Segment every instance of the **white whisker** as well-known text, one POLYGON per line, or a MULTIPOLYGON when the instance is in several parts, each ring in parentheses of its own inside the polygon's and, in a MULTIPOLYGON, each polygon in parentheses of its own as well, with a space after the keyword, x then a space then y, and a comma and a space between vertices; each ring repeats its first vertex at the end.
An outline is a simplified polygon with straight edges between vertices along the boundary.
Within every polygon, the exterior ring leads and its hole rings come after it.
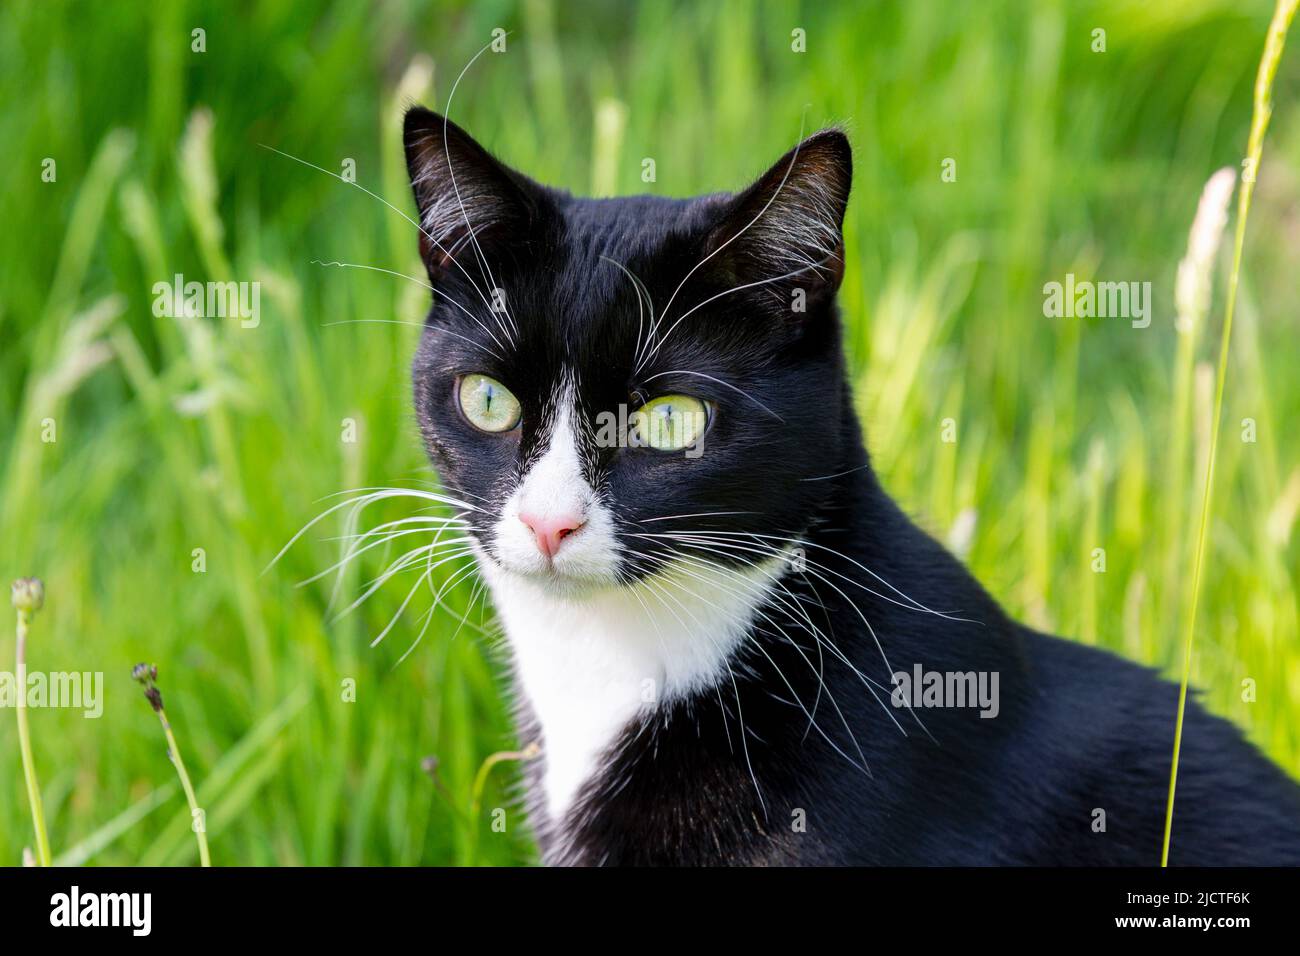
POLYGON ((341 175, 274 147, 259 143, 260 147, 329 176, 343 183, 354 187, 376 200, 414 226, 454 263, 474 287, 485 305, 490 309, 489 303, 481 290, 468 273, 442 246, 438 239, 427 232, 422 225, 400 209, 354 180, 346 179, 341 175))
MULTIPOLYGON (((495 38, 480 49, 467 63, 452 85, 443 114, 443 138, 444 156, 455 197, 466 226, 479 263, 481 275, 486 271, 486 280, 493 291, 498 287, 486 258, 477 240, 474 229, 464 205, 451 161, 449 144, 447 133, 452 101, 460 82, 477 59, 497 42, 495 38)), ((489 306, 489 310, 494 316, 498 326, 510 342, 515 345, 515 339, 510 330, 502 323, 501 314, 493 306, 489 306)), ((517 325, 509 314, 508 303, 501 301, 502 310, 512 325, 517 331, 517 325)))
MULTIPOLYGON (((661 320, 666 317, 671 306, 677 295, 692 275, 706 263, 746 232, 765 214, 779 195, 795 166, 803 143, 806 114, 806 110, 801 119, 800 131, 798 143, 794 149, 789 163, 777 188, 759 212, 745 226, 699 261, 683 278, 670 297, 660 316, 661 320)), ((662 341, 655 346, 656 350, 662 345, 662 341)))

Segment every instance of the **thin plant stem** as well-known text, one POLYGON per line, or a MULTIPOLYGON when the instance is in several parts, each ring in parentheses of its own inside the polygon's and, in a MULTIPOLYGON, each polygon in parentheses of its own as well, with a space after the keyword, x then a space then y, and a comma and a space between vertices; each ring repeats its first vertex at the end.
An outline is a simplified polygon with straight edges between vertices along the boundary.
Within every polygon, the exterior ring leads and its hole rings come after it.
POLYGON ((1210 438, 1195 551, 1188 614, 1185 624, 1182 670, 1160 866, 1168 867, 1175 797, 1198 602, 1211 508, 1215 466, 1231 335, 1249 210, 1259 167, 1264 138, 1272 114, 1272 86, 1281 57, 1287 33, 1300 0, 1277 0, 1256 79, 1253 112, 1245 169, 1239 194, 1231 273, 1229 277, 1218 361, 1210 438))
POLYGON ((483 792, 490 772, 498 763, 509 761, 527 761, 535 758, 540 752, 540 748, 535 742, 518 751, 499 751, 488 756, 481 765, 476 774, 472 789, 471 804, 471 818, 472 822, 471 837, 470 865, 476 864, 481 821, 479 817, 483 792))
POLYGON ((47 867, 51 866, 51 853, 44 815, 42 798, 35 769, 27 717, 26 689, 27 683, 26 660, 26 642, 32 611, 20 608, 17 612, 16 675, 18 692, 16 701, 17 725, 23 769, 36 839, 36 860, 39 866, 47 867))
POLYGON ((203 812, 198 805, 197 798, 169 721, 166 716, 162 696, 156 685, 158 670, 156 665, 141 663, 132 668, 132 678, 142 685, 146 698, 158 716, 163 729, 168 747, 168 755, 176 769, 190 809, 191 827, 196 836, 202 868, 211 866, 206 830, 206 821, 203 812))
MULTIPOLYGON (((174 735, 164 710, 158 709, 158 715, 165 734, 171 759, 177 771, 191 811, 191 820, 203 820, 203 815, 198 806, 195 792, 182 758, 174 735)), ((195 830, 202 868, 211 866, 205 821, 195 830)))

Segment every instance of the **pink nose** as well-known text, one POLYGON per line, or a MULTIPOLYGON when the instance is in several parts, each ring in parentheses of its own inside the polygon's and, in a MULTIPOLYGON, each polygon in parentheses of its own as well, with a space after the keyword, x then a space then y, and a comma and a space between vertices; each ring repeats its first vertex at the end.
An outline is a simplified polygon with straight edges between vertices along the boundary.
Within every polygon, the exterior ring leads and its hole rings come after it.
POLYGON ((585 522, 583 518, 570 513, 564 513, 543 517, 537 517, 527 513, 520 513, 519 518, 533 533, 538 547, 547 558, 553 558, 564 539, 582 527, 585 522))

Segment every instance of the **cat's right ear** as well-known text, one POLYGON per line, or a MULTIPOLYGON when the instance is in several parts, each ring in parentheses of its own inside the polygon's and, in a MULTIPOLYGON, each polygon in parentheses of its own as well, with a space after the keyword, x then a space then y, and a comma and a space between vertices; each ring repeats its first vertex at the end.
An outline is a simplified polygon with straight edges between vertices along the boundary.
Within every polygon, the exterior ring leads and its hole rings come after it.
POLYGON ((419 250, 433 283, 459 264, 477 276, 475 244, 489 257, 505 243, 526 235, 540 211, 535 185, 494 158, 466 132, 440 115, 419 106, 407 110, 404 120, 404 144, 409 176, 419 212, 420 227, 419 250))

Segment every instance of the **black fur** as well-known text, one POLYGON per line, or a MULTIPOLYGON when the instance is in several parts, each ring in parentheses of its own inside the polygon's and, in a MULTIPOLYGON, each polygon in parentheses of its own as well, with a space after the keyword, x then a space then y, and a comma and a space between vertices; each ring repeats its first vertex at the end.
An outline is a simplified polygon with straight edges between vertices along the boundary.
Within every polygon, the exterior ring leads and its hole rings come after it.
MULTIPOLYGON (((581 370, 579 404, 586 416, 653 393, 690 392, 715 404, 705 455, 692 459, 627 449, 589 449, 588 478, 614 506, 631 556, 621 575, 631 581, 670 559, 664 545, 635 535, 662 514, 735 513, 655 523, 654 530, 716 535, 733 566, 759 561, 762 542, 787 537, 806 542, 807 570, 787 575, 788 597, 770 602, 732 666, 737 684, 665 705, 626 732, 564 820, 535 820, 548 861, 593 864, 676 864, 1155 865, 1159 863, 1178 689, 1146 669, 1110 654, 1031 631, 1011 620, 952 556, 914 525, 882 490, 869 466, 844 371, 834 294, 844 265, 838 238, 851 175, 848 143, 836 130, 809 138, 738 197, 581 199, 541 186, 498 164, 460 129, 416 108, 405 117, 407 154, 422 215, 451 191, 449 168, 466 203, 461 224, 443 208, 438 233, 420 243, 437 294, 414 365, 415 402, 431 457, 449 489, 498 508, 546 437, 547 403, 565 366, 581 370), (919 664, 929 672, 998 672, 1001 710, 992 720, 972 708, 899 709, 890 704, 890 674, 919 664), (477 434, 455 411, 453 382, 466 372, 483 372, 507 383, 524 407, 522 426, 508 437, 477 434), (639 307, 633 283, 610 259, 641 279, 659 310, 688 273, 713 252, 677 293, 667 324, 702 302, 639 373, 635 369, 639 307), (468 222, 518 327, 518 341, 498 344, 479 290, 489 286, 468 222), (785 228, 801 215, 834 222, 832 233, 785 228), (1098 809, 1105 812, 1105 832, 1093 830, 1098 809), (790 308, 799 289, 807 310, 790 308)), ((1227 723, 1188 700, 1170 861, 1175 864, 1300 864, 1300 789, 1227 723)))

